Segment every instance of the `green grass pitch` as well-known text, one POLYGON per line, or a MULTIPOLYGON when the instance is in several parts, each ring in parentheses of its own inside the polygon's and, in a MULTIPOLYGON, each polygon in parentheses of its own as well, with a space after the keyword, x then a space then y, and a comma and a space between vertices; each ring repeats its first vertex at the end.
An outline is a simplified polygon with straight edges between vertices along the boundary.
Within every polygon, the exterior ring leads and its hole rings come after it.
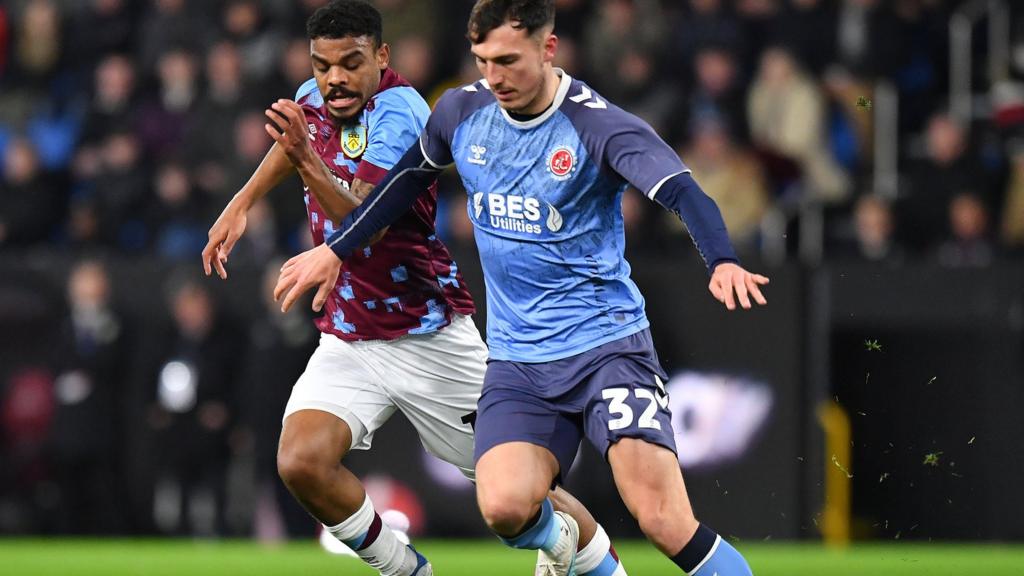
MULTIPOLYGON (((240 541, 204 542, 165 540, 122 540, 0 539, 0 574, 7 576, 209 576, 232 575, 257 576, 373 576, 373 572, 355 559, 328 555, 312 543, 270 547, 240 541)), ((755 576, 825 575, 830 576, 950 575, 981 574, 988 576, 1024 576, 1024 546, 893 543, 856 546, 842 552, 811 544, 741 543, 736 544, 751 563, 755 576)), ((421 540, 418 547, 431 559, 437 576, 527 576, 533 573, 534 553, 504 549, 497 541, 483 540, 461 541, 421 540)), ((674 567, 644 542, 621 542, 616 545, 630 575, 645 576, 679 574, 674 567)))

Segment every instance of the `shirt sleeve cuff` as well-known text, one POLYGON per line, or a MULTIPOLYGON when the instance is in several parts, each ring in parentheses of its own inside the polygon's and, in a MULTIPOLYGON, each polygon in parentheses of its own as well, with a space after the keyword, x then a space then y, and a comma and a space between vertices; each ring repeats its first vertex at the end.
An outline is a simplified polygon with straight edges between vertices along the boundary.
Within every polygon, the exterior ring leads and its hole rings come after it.
POLYGON ((364 159, 359 163, 354 177, 365 182, 375 185, 379 184, 387 173, 388 169, 379 167, 364 159))

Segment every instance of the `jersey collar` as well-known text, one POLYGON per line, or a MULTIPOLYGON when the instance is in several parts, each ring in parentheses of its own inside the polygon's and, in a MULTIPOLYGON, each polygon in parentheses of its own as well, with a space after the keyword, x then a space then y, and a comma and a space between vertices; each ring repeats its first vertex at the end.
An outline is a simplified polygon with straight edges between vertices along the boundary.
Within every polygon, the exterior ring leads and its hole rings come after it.
MULTIPOLYGON (((565 98, 571 85, 572 79, 565 71, 560 68, 554 68, 555 72, 560 75, 560 82, 553 101, 546 111, 537 117, 527 121, 519 121, 510 116, 507 111, 499 106, 499 109, 506 120, 513 126, 520 129, 527 129, 535 127, 543 123, 549 118, 558 110, 565 98)), ((481 83, 489 89, 485 79, 481 83)))

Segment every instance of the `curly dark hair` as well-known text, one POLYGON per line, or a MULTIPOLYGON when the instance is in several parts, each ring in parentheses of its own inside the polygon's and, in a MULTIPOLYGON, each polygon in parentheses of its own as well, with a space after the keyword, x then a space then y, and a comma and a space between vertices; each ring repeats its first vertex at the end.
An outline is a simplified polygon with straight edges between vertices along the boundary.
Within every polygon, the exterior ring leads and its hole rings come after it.
POLYGON ((545 26, 553 26, 555 21, 555 11, 554 0, 479 0, 473 7, 468 23, 467 38, 474 43, 483 42, 491 31, 508 22, 516 29, 525 29, 527 33, 531 35, 545 26))
POLYGON ((382 18, 380 12, 372 5, 362 0, 335 0, 316 10, 309 18, 306 25, 308 39, 325 38, 332 39, 367 36, 373 39, 378 47, 382 45, 382 18))

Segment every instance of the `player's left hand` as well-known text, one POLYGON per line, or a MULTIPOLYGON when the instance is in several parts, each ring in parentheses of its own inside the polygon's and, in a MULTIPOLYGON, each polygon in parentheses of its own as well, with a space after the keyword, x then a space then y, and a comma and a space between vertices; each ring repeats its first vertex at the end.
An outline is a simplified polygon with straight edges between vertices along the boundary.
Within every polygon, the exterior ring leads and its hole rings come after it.
POLYGON ((337 280, 342 262, 325 243, 287 260, 282 268, 273 294, 274 300, 282 302, 281 308, 282 312, 287 312, 298 298, 315 286, 317 290, 312 303, 312 309, 319 313, 337 280))
POLYGON ((766 305, 767 301, 758 287, 769 284, 769 278, 758 274, 753 274, 733 262, 724 262, 715 267, 709 286, 709 290, 717 300, 725 304, 728 310, 735 310, 737 299, 742 309, 750 309, 752 305, 750 300, 751 296, 759 305, 766 305))
POLYGON ((278 99, 264 112, 269 121, 264 128, 285 153, 293 165, 297 166, 301 163, 312 158, 313 154, 308 131, 308 125, 301 107, 295 101, 284 99, 278 99))

